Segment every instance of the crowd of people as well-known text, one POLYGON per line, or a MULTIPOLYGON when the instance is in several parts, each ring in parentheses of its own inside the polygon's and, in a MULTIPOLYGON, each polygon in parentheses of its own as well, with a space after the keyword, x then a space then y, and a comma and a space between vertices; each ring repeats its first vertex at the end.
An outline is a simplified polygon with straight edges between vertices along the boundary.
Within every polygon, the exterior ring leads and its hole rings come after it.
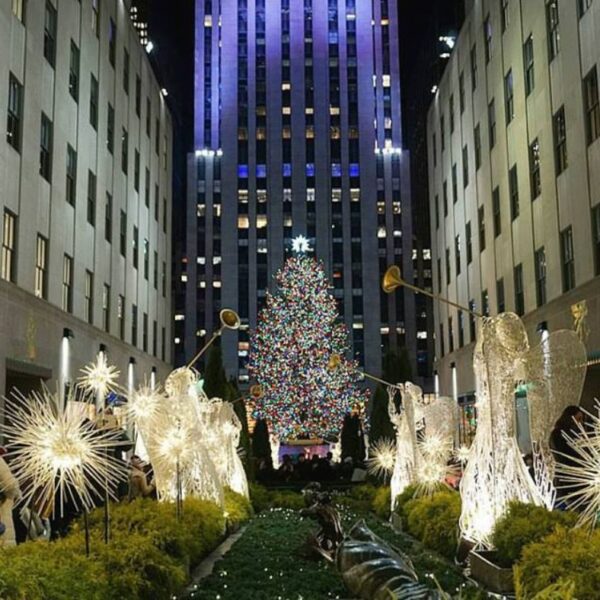
POLYGON ((324 457, 315 453, 313 455, 302 453, 292 455, 288 454, 283 455, 280 466, 275 470, 271 462, 265 458, 258 460, 256 478, 259 483, 287 483, 317 481, 322 482, 355 482, 364 481, 366 474, 366 469, 363 463, 353 461, 352 457, 346 457, 342 462, 334 462, 332 453, 328 452, 324 457))

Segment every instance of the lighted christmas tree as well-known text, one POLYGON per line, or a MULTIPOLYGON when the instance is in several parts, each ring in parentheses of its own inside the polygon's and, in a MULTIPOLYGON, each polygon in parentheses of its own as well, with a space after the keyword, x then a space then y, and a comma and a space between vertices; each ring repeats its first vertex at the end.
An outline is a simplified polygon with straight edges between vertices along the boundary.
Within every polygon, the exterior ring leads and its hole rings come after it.
POLYGON ((263 396, 256 402, 256 416, 267 421, 270 430, 282 440, 300 438, 328 438, 339 435, 345 416, 354 406, 364 404, 367 394, 356 385, 360 376, 355 370, 356 365, 344 358, 349 349, 347 331, 344 325, 336 321, 338 317, 335 300, 328 290, 329 284, 321 264, 314 259, 300 255, 289 259, 276 276, 278 288, 275 294, 267 294, 266 306, 260 313, 258 326, 252 338, 249 368, 251 376, 262 386, 263 396), (341 359, 335 367, 330 364, 332 356, 341 359))

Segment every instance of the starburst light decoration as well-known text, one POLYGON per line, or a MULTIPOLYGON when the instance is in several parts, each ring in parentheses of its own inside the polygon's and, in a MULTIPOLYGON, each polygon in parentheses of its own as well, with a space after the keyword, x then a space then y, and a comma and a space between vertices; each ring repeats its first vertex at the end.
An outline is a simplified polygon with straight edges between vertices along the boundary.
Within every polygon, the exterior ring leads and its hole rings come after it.
POLYGON ((478 426, 460 485, 462 504, 460 523, 461 534, 464 538, 482 547, 491 547, 490 537, 495 523, 505 512, 510 502, 514 500, 539 505, 544 504, 544 499, 529 474, 520 452, 516 438, 514 413, 516 384, 522 377, 522 357, 530 350, 524 326, 518 316, 512 313, 504 313, 497 316, 481 319, 473 360, 476 384, 478 426))
POLYGON ((568 461, 560 462, 556 465, 556 473, 560 482, 559 488, 564 492, 563 499, 570 509, 580 512, 579 525, 594 528, 598 525, 600 514, 600 436, 600 403, 596 401, 596 415, 582 409, 588 416, 589 420, 587 424, 576 423, 576 429, 573 435, 564 434, 567 442, 575 452, 568 457, 568 461), (586 427, 590 425, 590 430, 586 427))
POLYGON ((383 438, 372 444, 367 462, 368 472, 378 478, 386 479, 393 472, 395 463, 396 451, 395 443, 392 439, 383 438))
POLYGON ((292 240, 292 248, 293 252, 301 254, 313 251, 309 241, 306 237, 302 235, 298 235, 297 237, 292 240))
POLYGON ((103 498, 106 491, 116 501, 115 491, 117 483, 127 477, 126 470, 121 461, 115 460, 113 451, 121 446, 120 429, 98 429, 87 417, 87 404, 75 401, 75 392, 71 391, 64 405, 57 394, 51 394, 46 388, 27 397, 17 393, 5 400, 6 421, 2 429, 8 441, 7 447, 12 458, 11 468, 21 487, 24 504, 45 508, 55 505, 56 499, 62 515, 65 502, 69 500, 79 507, 91 510, 97 500, 103 498))
POLYGON ((147 385, 143 385, 138 388, 128 397, 127 408, 127 412, 134 422, 139 424, 141 421, 155 419, 159 412, 164 398, 159 386, 153 388, 147 385))
POLYGON ((460 464, 464 465, 468 462, 470 454, 470 447, 465 445, 461 445, 454 450, 454 457, 460 464))
POLYGON ((103 398, 111 391, 116 391, 118 387, 117 383, 120 373, 118 369, 107 362, 106 352, 99 352, 94 362, 88 364, 81 369, 82 375, 78 381, 79 386, 89 393, 94 393, 103 398))

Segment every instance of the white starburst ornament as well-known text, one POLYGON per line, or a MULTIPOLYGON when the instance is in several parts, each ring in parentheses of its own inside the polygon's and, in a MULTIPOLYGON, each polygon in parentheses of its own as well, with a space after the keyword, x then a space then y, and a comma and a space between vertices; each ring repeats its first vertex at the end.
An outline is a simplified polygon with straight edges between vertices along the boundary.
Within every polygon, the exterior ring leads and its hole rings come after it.
POLYGON ((105 352, 99 352, 94 362, 88 364, 81 369, 82 374, 78 381, 79 386, 89 393, 94 393, 103 398, 111 391, 116 391, 118 388, 117 383, 120 373, 118 369, 108 363, 105 352))
POLYGON ((596 402, 596 415, 582 409, 588 416, 590 429, 587 429, 587 424, 576 423, 577 427, 573 435, 564 434, 567 442, 575 452, 568 456, 568 462, 558 462, 556 466, 556 475, 561 483, 557 488, 564 492, 563 499, 569 508, 580 512, 579 525, 595 528, 599 520, 600 512, 600 439, 598 435, 600 431, 600 403, 596 402))
POLYGON ((465 445, 462 445, 455 449, 454 454, 455 459, 463 465, 467 463, 469 459, 470 453, 470 448, 465 445))
POLYGON ((122 445, 119 429, 97 429, 87 417, 87 404, 74 401, 74 392, 70 393, 65 407, 57 395, 45 389, 41 393, 34 392, 27 398, 18 393, 5 400, 6 423, 2 429, 8 441, 7 447, 12 458, 11 467, 20 484, 25 504, 33 503, 42 507, 55 506, 56 495, 62 515, 65 501, 70 499, 74 504, 89 510, 95 505, 95 501, 103 498, 106 492, 116 501, 115 489, 118 482, 127 476, 125 466, 113 457, 113 451, 122 445))
POLYGON ((145 420, 153 419, 158 413, 163 396, 159 387, 154 388, 145 385, 138 388, 128 399, 127 410, 136 425, 145 420))
POLYGON ((304 235, 300 235, 292 240, 292 250, 296 253, 304 254, 313 250, 308 239, 304 235))
POLYGON ((386 479, 394 470, 396 450, 396 446, 394 441, 386 438, 382 438, 376 442, 371 447, 367 464, 368 472, 378 478, 386 479))

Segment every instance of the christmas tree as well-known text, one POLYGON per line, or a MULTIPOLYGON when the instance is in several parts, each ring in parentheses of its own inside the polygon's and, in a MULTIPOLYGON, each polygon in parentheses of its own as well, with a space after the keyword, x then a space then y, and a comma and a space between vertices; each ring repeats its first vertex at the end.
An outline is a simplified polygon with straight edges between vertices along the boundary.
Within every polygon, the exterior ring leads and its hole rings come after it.
POLYGON ((364 403, 367 394, 356 385, 359 378, 355 364, 345 359, 345 355, 349 349, 347 331, 342 323, 335 323, 338 317, 335 300, 328 290, 329 285, 321 264, 311 258, 300 255, 289 259, 276 276, 277 288, 276 294, 267 294, 266 307, 261 311, 257 328, 252 338, 249 367, 250 374, 262 386, 263 396, 256 403, 256 416, 268 422, 270 430, 282 440, 298 438, 329 438, 338 436, 345 416, 353 407, 364 403), (339 364, 332 366, 332 357, 339 357, 339 364))

